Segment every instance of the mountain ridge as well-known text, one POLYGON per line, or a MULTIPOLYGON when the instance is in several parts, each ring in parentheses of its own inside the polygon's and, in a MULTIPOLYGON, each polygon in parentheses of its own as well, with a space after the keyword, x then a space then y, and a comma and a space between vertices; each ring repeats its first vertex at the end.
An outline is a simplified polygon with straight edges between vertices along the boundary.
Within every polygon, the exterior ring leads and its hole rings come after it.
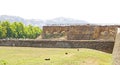
POLYGON ((4 21, 7 20, 11 22, 15 22, 15 21, 24 23, 25 25, 29 25, 30 24, 36 26, 43 27, 45 25, 53 25, 54 24, 59 25, 60 24, 65 25, 69 24, 70 25, 77 25, 75 24, 79 25, 84 24, 88 24, 88 22, 83 20, 78 20, 71 18, 59 17, 52 19, 48 20, 36 19, 25 19, 21 17, 17 16, 4 15, 0 15, 0 21, 4 21))

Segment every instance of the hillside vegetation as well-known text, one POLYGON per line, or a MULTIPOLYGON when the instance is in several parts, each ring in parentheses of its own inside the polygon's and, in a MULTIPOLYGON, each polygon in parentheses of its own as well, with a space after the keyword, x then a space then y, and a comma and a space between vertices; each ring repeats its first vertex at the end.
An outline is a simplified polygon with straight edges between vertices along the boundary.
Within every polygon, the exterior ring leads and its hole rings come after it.
POLYGON ((112 63, 112 59, 111 54, 105 53, 100 51, 89 49, 82 49, 84 48, 77 50, 79 49, 72 49, 56 48, 38 48, 22 47, 0 47, 0 65, 111 65, 112 63))
POLYGON ((21 22, 15 22, 11 23, 8 21, 0 21, 0 39, 9 38, 13 38, 11 39, 16 38, 26 38, 33 39, 37 37, 41 34, 42 30, 38 27, 30 25, 26 26, 28 25, 25 25, 21 22))

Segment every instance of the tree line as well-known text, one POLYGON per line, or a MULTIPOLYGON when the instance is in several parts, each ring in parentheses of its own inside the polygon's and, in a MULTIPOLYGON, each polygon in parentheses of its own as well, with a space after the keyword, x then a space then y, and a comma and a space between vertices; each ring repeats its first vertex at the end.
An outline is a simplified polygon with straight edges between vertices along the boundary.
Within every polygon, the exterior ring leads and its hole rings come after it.
POLYGON ((34 39, 41 34, 42 31, 39 27, 30 25, 25 25, 21 22, 14 22, 12 23, 8 21, 0 21, 0 39, 10 38, 11 39, 15 39, 13 38, 17 39, 21 38, 26 39, 24 38, 34 39))

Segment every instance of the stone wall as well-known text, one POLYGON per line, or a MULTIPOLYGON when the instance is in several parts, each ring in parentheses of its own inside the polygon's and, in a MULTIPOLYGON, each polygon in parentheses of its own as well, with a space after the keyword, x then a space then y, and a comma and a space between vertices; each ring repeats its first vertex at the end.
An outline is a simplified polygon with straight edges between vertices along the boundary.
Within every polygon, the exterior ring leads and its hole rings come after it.
POLYGON ((70 40, 95 40, 91 37, 93 36, 94 26, 86 25, 83 25, 79 26, 72 26, 68 29, 70 29, 67 34, 67 39, 70 40))
POLYGON ((116 30, 117 26, 95 26, 85 25, 87 26, 83 25, 85 26, 80 26, 76 28, 73 28, 73 31, 71 28, 69 32, 68 31, 68 36, 67 34, 68 38, 66 39, 71 40, 77 40, 75 39, 80 40, 114 40, 116 34, 116 30))
POLYGON ((118 31, 116 35, 115 43, 113 51, 113 65, 120 65, 120 28, 118 28, 118 31))
POLYGON ((68 29, 69 31, 68 27, 69 28, 68 26, 43 26, 43 30, 42 37, 44 39, 54 38, 58 38, 62 36, 66 36, 67 34, 68 29))
POLYGON ((13 46, 18 47, 33 47, 48 48, 85 48, 94 49, 105 52, 112 53, 113 47, 114 45, 114 41, 104 41, 90 40, 91 41, 85 40, 63 40, 65 41, 61 40, 57 41, 59 40, 0 40, 0 46, 11 46, 15 47, 13 46))
POLYGON ((69 40, 114 40, 115 38, 116 32, 116 28, 119 27, 120 27, 120 25, 110 25, 106 26, 94 25, 78 25, 76 26, 44 26, 43 29, 43 33, 42 38, 44 39, 57 38, 62 36, 66 36, 66 39, 69 40))

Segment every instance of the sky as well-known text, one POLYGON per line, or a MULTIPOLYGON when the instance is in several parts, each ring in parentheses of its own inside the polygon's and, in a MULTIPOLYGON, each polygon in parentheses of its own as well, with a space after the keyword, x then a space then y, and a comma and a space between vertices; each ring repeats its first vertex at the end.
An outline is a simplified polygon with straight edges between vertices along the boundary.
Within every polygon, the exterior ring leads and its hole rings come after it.
POLYGON ((22 17, 26 19, 43 19, 41 20, 53 19, 59 17, 73 18, 74 19, 83 20, 87 21, 91 23, 103 23, 116 24, 120 24, 120 0, 0 0, 0 15, 7 15, 18 16, 22 17))

